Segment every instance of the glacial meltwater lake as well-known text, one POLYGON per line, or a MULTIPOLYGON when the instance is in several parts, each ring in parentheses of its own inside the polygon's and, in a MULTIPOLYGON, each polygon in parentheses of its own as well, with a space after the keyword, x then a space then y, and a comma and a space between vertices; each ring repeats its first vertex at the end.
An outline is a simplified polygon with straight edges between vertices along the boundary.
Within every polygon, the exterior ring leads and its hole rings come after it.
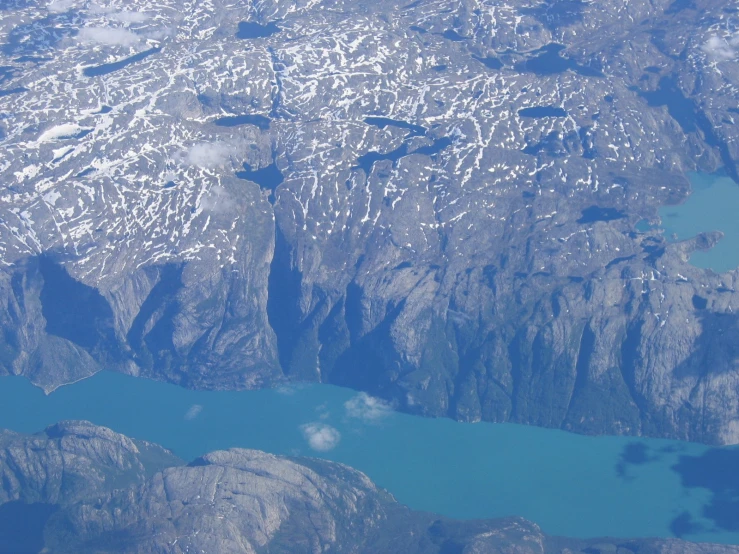
POLYGON ((739 544, 739 449, 710 447, 675 441, 626 437, 589 437, 559 431, 511 424, 461 423, 446 419, 430 419, 394 412, 384 404, 356 391, 325 385, 298 385, 275 390, 245 391, 192 391, 169 384, 104 371, 82 381, 61 388, 47 396, 22 377, 0 377, 0 427, 27 433, 37 432, 62 419, 86 419, 127 435, 165 445, 187 461, 214 449, 245 446, 278 454, 315 456, 343 462, 363 471, 402 502, 416 509, 431 511, 458 518, 484 518, 519 514, 537 523, 548 533, 578 537, 612 536, 616 537, 679 536, 691 539, 739 544))
POLYGON ((691 254, 690 262, 697 267, 712 269, 717 272, 729 271, 739 267, 739 185, 727 176, 699 173, 689 173, 692 191, 686 200, 680 205, 662 207, 659 212, 666 237, 670 240, 675 236, 679 240, 689 239, 702 232, 715 231, 722 231, 725 235, 714 247, 707 251, 698 251, 691 254))

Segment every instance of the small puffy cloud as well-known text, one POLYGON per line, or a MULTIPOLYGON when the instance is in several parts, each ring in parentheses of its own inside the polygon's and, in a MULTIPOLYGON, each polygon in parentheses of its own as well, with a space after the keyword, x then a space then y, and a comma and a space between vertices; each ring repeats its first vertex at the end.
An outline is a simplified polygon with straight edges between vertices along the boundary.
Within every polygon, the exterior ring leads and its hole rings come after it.
POLYGON ((314 450, 322 452, 330 451, 336 447, 340 441, 341 435, 339 431, 330 425, 318 422, 301 425, 300 429, 308 443, 310 447, 314 450))
POLYGON ((83 27, 77 36, 78 40, 89 43, 95 43, 113 46, 134 46, 140 42, 141 38, 133 32, 129 30, 121 28, 101 27, 83 27))
POLYGON ((372 423, 378 422, 389 415, 393 411, 391 405, 385 401, 371 396, 363 392, 352 398, 344 403, 347 416, 361 420, 365 422, 372 423))
POLYGON ((55 0, 47 5, 47 10, 52 13, 63 13, 69 11, 75 4, 77 0, 55 0))
POLYGON ((198 404, 193 404, 184 415, 184 419, 188 421, 194 420, 203 410, 203 406, 198 404))
POLYGON ((199 202, 198 207, 204 211, 211 212, 221 212, 226 211, 230 204, 230 196, 224 188, 219 186, 213 186, 206 194, 201 197, 199 202))
POLYGON ((222 142, 211 143, 203 142, 192 145, 184 155, 184 161, 190 165, 203 168, 210 169, 224 166, 229 160, 230 156, 236 152, 236 148, 233 144, 222 142))
POLYGON ((715 60, 720 61, 724 61, 736 58, 739 47, 739 34, 727 38, 723 38, 718 36, 712 36, 706 41, 702 47, 702 50, 709 56, 715 60))

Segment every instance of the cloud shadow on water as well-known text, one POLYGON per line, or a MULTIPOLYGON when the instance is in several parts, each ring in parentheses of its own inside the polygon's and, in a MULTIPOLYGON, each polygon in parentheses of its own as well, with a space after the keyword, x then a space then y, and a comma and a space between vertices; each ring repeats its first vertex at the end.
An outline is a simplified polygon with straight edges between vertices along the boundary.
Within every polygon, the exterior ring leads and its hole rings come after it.
POLYGON ((625 480, 630 480, 634 478, 628 474, 628 470, 629 466, 639 466, 659 460, 659 455, 650 454, 649 446, 643 442, 635 441, 627 444, 623 449, 616 465, 616 472, 619 477, 625 480))
POLYGON ((687 535, 695 534, 706 531, 705 527, 694 521, 693 517, 689 512, 685 511, 671 521, 670 528, 675 537, 681 538, 687 535))
POLYGON ((712 493, 710 502, 702 508, 702 514, 705 518, 710 519, 719 529, 734 532, 739 531, 739 449, 733 448, 711 448, 699 456, 682 455, 672 469, 680 475, 683 487, 688 488, 701 488, 708 489, 712 493))

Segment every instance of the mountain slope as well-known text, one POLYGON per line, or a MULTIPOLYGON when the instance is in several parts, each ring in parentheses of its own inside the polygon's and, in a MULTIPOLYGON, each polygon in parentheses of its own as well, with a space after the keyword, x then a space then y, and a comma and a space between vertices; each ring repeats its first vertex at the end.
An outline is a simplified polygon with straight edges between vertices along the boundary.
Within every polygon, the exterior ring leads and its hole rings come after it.
POLYGON ((63 422, 38 435, 26 436, 5 432, 0 435, 0 475, 13 475, 14 482, 3 478, 0 490, 0 510, 6 523, 17 516, 26 518, 24 526, 11 527, 0 524, 1 552, 22 552, 22 548, 7 550, 13 544, 50 553, 124 552, 128 553, 243 552, 278 553, 373 553, 554 554, 602 553, 635 554, 728 554, 739 552, 739 547, 697 544, 676 540, 604 540, 582 541, 545 536, 537 526, 520 518, 477 521, 456 521, 407 509, 359 472, 340 464, 315 459, 279 457, 257 451, 238 449, 210 453, 186 465, 161 448, 130 439, 86 422, 63 422), (51 487, 59 475, 76 486, 51 487), (103 479, 70 479, 80 472, 103 479), (49 478, 39 480, 39 461, 49 478))
POLYGON ((737 71, 731 15, 738 6, 724 1, 534 2, 439 1, 354 3, 309 1, 244 3, 112 2, 94 6, 71 0, 43 4, 18 0, 0 8, 0 138, 3 193, 0 197, 0 371, 26 375, 48 391, 105 367, 201 388, 255 388, 293 380, 323 381, 358 388, 393 401, 400 409, 467 420, 513 421, 593 433, 644 434, 718 443, 739 442, 736 271, 718 274, 688 265, 689 253, 716 243, 716 232, 671 244, 657 231, 635 232, 638 220, 656 221, 658 206, 681 201, 690 191, 684 171, 723 169, 736 177, 735 102, 737 71))

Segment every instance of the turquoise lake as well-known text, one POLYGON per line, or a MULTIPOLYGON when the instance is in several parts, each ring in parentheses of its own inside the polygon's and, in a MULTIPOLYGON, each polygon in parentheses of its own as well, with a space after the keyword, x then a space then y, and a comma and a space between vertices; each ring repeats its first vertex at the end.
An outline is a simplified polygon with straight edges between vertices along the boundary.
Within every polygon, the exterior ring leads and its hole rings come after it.
POLYGON ((86 380, 61 388, 47 396, 23 377, 0 377, 0 427, 33 434, 62 419, 85 419, 133 437, 160 443, 188 461, 215 448, 249 447, 279 454, 315 456, 342 462, 362 470, 405 505, 463 519, 521 515, 537 523, 548 533, 578 537, 613 536, 619 537, 680 536, 694 540, 739 543, 739 450, 663 440, 621 437, 587 437, 559 431, 511 424, 461 423, 446 419, 430 419, 394 412, 380 402, 351 390, 325 385, 309 385, 262 391, 192 391, 167 384, 104 371, 86 380))
POLYGON ((674 234, 678 240, 689 239, 702 232, 715 231, 722 231, 725 235, 714 247, 705 252, 699 251, 691 255, 690 262, 697 267, 708 268, 721 272, 732 270, 739 266, 739 185, 729 177, 698 173, 689 174, 692 192, 683 204, 663 207, 658 211, 666 237, 671 240, 674 234))

